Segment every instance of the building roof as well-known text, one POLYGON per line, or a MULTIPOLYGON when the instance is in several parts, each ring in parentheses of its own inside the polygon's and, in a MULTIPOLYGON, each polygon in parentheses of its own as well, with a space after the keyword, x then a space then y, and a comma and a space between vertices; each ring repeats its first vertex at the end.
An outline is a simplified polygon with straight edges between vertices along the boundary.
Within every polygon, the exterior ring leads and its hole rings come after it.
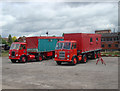
POLYGON ((101 33, 99 34, 104 33, 111 33, 111 30, 109 29, 107 30, 96 30, 95 33, 101 33))
POLYGON ((118 36, 118 33, 104 33, 100 35, 102 35, 102 37, 113 37, 118 36))

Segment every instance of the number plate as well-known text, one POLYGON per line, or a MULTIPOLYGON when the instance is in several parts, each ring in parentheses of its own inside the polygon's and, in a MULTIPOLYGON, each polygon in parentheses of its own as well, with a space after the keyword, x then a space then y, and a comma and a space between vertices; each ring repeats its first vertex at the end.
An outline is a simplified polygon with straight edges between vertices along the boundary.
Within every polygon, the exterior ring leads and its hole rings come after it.
POLYGON ((64 58, 60 58, 60 60, 64 60, 64 58))

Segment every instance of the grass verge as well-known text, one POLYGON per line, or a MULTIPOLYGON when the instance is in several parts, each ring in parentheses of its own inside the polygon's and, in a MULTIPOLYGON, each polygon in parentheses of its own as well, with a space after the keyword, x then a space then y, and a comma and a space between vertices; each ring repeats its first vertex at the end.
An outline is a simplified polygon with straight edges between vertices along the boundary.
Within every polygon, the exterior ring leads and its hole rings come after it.
POLYGON ((1 55, 0 56, 3 57, 8 57, 9 53, 9 50, 2 50, 1 55))
POLYGON ((106 55, 116 55, 120 56, 120 51, 114 51, 112 52, 101 52, 101 54, 106 55))

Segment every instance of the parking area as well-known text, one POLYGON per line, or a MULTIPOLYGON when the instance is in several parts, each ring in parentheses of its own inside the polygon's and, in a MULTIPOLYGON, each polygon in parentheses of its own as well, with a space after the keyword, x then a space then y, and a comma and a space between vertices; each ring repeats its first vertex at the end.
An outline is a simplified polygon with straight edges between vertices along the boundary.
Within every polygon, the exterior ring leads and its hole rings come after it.
POLYGON ((3 57, 2 60, 2 89, 118 89, 118 57, 103 57, 104 62, 105 60, 106 66, 100 62, 96 65, 97 58, 96 60, 90 60, 86 63, 80 63, 74 66, 70 65, 66 63, 61 65, 57 65, 55 61, 53 59, 41 61, 42 62, 36 62, 18 63, 11 63, 8 57, 3 57))

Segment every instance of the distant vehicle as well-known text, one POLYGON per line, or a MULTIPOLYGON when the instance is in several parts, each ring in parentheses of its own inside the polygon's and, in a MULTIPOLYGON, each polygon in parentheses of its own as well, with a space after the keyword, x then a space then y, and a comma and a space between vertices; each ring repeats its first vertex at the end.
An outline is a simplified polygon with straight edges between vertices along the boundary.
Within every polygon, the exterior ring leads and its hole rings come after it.
POLYGON ((58 41, 56 45, 55 52, 55 59, 54 59, 58 65, 61 65, 62 62, 69 62, 73 64, 74 65, 75 65, 79 62, 84 62, 85 64, 88 60, 88 58, 94 58, 94 59, 98 57, 99 54, 100 56, 101 44, 101 35, 99 34, 95 34, 79 33, 72 33, 68 34, 64 34, 64 41, 58 41))
POLYGON ((58 41, 62 41, 63 39, 63 37, 49 37, 45 36, 47 37, 27 37, 26 39, 26 43, 20 42, 16 42, 12 43, 12 44, 9 51, 9 59, 11 59, 11 62, 15 63, 16 61, 25 63, 25 62, 35 59, 38 61, 42 61, 41 60, 54 57, 55 48, 56 44, 58 41))
POLYGON ((10 48, 10 46, 6 45, 4 46, 4 50, 9 50, 10 48))
POLYGON ((9 50, 10 48, 10 46, 6 44, 0 44, 0 49, 3 50, 9 50))

